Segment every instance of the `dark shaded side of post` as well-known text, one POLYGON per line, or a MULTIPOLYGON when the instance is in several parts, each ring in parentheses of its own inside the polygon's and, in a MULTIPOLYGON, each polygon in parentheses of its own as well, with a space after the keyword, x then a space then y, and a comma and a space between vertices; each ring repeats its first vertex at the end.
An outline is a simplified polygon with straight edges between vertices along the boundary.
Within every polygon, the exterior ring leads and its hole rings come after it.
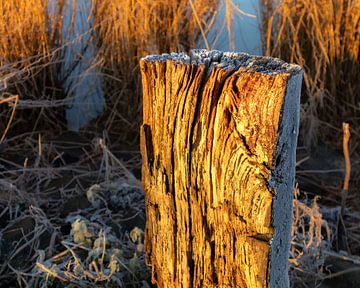
POLYGON ((141 60, 143 95, 143 124, 141 129, 142 179, 146 202, 147 221, 145 235, 145 246, 147 261, 152 267, 152 281, 160 287, 289 287, 289 282, 287 274, 291 226, 296 144, 299 124, 299 102, 302 77, 302 71, 300 67, 270 57, 255 57, 241 53, 225 53, 218 51, 194 50, 189 55, 176 53, 148 56, 141 60))

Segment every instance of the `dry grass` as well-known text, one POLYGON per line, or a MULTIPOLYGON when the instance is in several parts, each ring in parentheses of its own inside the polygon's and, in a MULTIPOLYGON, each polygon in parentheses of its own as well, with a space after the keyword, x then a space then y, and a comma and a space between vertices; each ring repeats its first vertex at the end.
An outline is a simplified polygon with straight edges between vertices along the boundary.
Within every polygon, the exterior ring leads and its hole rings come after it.
MULTIPOLYGON (((53 1, 33 0, 26 1, 18 0, 0 0, 0 95, 18 95, 19 103, 10 133, 19 134, 31 131, 46 130, 60 131, 66 129, 65 108, 72 100, 67 98, 67 93, 65 83, 68 79, 70 74, 76 67, 77 61, 81 56, 77 54, 70 65, 65 65, 67 52, 76 44, 77 39, 71 40, 74 25, 77 1, 70 2, 66 0, 53 1)), ((11 111, 2 108, 0 116, 0 130, 4 129, 11 111)))
POLYGON ((311 282, 313 284, 309 287, 316 287, 315 283, 320 283, 326 274, 325 265, 326 254, 324 252, 330 249, 331 245, 335 232, 335 230, 331 230, 329 224, 323 218, 316 198, 310 201, 307 198, 300 200, 300 191, 297 186, 294 191, 293 212, 292 238, 289 263, 290 265, 290 275, 293 284, 307 282, 308 286, 311 282))
MULTIPOLYGON (((56 7, 47 6, 48 0, 0 0, 0 128, 2 140, 0 144, 0 240, 0 283, 9 283, 15 279, 19 287, 60 285, 93 287, 97 281, 99 286, 146 285, 142 280, 147 278, 139 241, 131 241, 131 235, 119 232, 128 218, 143 216, 144 204, 138 181, 127 168, 139 166, 138 157, 126 164, 115 156, 120 152, 112 149, 137 146, 139 126, 141 119, 141 93, 138 61, 143 55, 192 49, 202 39, 205 46, 212 46, 205 38, 213 24, 220 1, 212 0, 138 0, 94 0, 88 20, 91 25, 90 30, 80 32, 89 35, 86 45, 94 45, 97 58, 96 62, 105 80, 106 111, 96 124, 83 132, 91 130, 105 131, 103 138, 95 138, 92 132, 80 146, 72 136, 61 142, 53 140, 52 136, 66 129, 65 109, 71 100, 64 85, 82 55, 76 55, 69 65, 64 56, 84 37, 71 38, 76 12, 76 0, 70 9, 66 0, 58 0, 56 7), (78 197, 89 205, 79 211, 63 212, 78 197), (71 21, 64 31, 64 20, 67 16, 71 21), (119 245, 123 247, 123 255, 117 255, 119 245), (129 205, 134 213, 126 215, 129 205), (79 231, 86 232, 84 237, 77 235, 79 231), (110 137, 111 149, 105 144, 110 137), (113 239, 122 237, 120 243, 113 239), (73 156, 81 156, 74 162, 73 156)), ((264 46, 266 53, 302 65, 306 71, 303 101, 302 130, 303 138, 309 143, 317 139, 341 148, 341 122, 350 122, 352 137, 349 147, 352 158, 359 146, 359 97, 359 0, 284 0, 278 8, 263 0, 264 46)), ((311 201, 302 195, 296 194, 290 260, 292 282, 301 282, 305 279, 315 282, 325 278, 324 261, 334 242, 337 226, 329 220, 338 212, 337 207, 323 208, 316 197, 311 201)), ((357 253, 360 249, 359 212, 347 206, 344 211, 349 243, 357 253)), ((234 13, 244 13, 230 0, 224 0, 226 11, 225 24, 232 42, 231 22, 234 13)), ((335 192, 328 195, 328 202, 338 204, 339 189, 332 187, 335 192)), ((351 189, 357 172, 352 169, 351 189)), ((350 192, 348 203, 356 200, 350 192)))
POLYGON ((55 139, 39 136, 37 140, 26 133, 8 141, 14 145, 3 147, 0 160, 0 282, 4 285, 20 287, 75 287, 125 287, 138 287, 140 283, 148 278, 142 246, 142 236, 135 237, 131 231, 138 225, 144 222, 144 198, 140 187, 140 183, 129 169, 139 168, 139 154, 126 154, 131 157, 126 161, 118 159, 106 146, 104 139, 94 138, 81 143, 76 134, 68 132, 55 139))
MULTIPOLYGON (((341 148, 341 144, 338 140, 341 135, 341 123, 347 121, 354 130, 354 135, 357 139, 360 135, 358 114, 360 110, 360 82, 358 78, 360 71, 359 55, 360 37, 360 0, 323 0, 319 1, 305 0, 290 0, 278 1, 262 0, 263 18, 264 29, 263 34, 263 47, 265 54, 282 58, 287 61, 294 62, 304 67, 305 72, 302 103, 303 101, 302 128, 303 140, 308 144, 316 144, 318 140, 322 142, 329 142, 337 148, 341 148)), ((353 143, 353 151, 359 148, 358 144, 353 143)))
MULTIPOLYGON (((39 54, 47 54, 54 46, 56 40, 61 39, 61 25, 60 14, 56 18, 53 14, 54 9, 50 14, 47 10, 46 2, 42 0, 33 0, 29 1, 13 0, 12 1, 2 0, 0 3, 0 10, 1 18, 0 33, 1 37, 0 46, 1 63, 3 66, 5 61, 12 63, 18 60, 26 59, 39 54)), ((63 3, 59 1, 59 8, 62 9, 63 3)))
POLYGON ((216 0, 161 0, 157 1, 145 0, 138 1, 130 0, 96 0, 93 7, 95 32, 97 40, 96 44, 99 54, 104 61, 102 69, 106 85, 106 110, 100 121, 101 128, 116 134, 125 141, 131 142, 132 146, 138 146, 139 125, 141 120, 141 88, 139 68, 138 64, 141 57, 151 54, 165 53, 171 51, 186 51, 196 46, 201 37, 205 37, 211 25, 211 21, 218 4, 216 0))

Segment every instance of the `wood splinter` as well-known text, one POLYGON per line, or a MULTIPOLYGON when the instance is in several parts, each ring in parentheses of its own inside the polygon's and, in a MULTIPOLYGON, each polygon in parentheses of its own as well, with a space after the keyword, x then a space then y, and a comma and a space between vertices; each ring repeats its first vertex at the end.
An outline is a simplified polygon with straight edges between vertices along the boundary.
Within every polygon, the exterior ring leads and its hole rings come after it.
POLYGON ((256 57, 241 53, 224 53, 219 51, 193 50, 189 55, 176 53, 148 56, 141 60, 143 95, 143 124, 141 130, 141 142, 143 187, 146 200, 146 217, 145 246, 147 261, 152 267, 152 281, 159 287, 288 287, 288 259, 292 218, 292 206, 295 166, 295 155, 299 121, 300 94, 302 79, 302 70, 299 66, 288 64, 278 59, 266 57, 256 57))

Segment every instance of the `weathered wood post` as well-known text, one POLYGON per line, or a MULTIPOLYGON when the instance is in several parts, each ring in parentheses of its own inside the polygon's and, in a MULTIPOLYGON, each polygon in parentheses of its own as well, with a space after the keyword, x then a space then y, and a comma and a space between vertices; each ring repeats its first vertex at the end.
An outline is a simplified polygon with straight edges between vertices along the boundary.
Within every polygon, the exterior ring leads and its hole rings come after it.
POLYGON ((189 55, 173 53, 146 57, 141 60, 141 67, 143 91, 143 124, 141 130, 141 141, 143 189, 145 193, 147 220, 145 236, 146 261, 152 265, 152 281, 160 287, 288 287, 288 258, 292 212, 292 204, 295 164, 295 154, 299 121, 299 101, 303 71, 299 66, 287 64, 280 60, 266 57, 253 57, 246 54, 224 53, 217 51, 193 50, 189 55))

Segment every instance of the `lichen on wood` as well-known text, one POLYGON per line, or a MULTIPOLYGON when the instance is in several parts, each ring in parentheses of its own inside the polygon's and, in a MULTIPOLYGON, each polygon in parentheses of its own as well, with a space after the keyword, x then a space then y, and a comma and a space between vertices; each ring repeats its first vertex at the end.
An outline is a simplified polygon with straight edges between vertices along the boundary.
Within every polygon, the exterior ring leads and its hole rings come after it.
POLYGON ((146 200, 147 221, 145 235, 145 248, 148 263, 152 266, 152 281, 160 287, 288 287, 287 263, 290 240, 292 191, 294 182, 295 154, 299 120, 299 100, 302 76, 301 68, 273 58, 252 56, 242 53, 225 53, 218 51, 192 50, 189 55, 176 53, 147 56, 141 60, 143 95, 143 124, 141 128, 141 143, 143 188, 146 200))

